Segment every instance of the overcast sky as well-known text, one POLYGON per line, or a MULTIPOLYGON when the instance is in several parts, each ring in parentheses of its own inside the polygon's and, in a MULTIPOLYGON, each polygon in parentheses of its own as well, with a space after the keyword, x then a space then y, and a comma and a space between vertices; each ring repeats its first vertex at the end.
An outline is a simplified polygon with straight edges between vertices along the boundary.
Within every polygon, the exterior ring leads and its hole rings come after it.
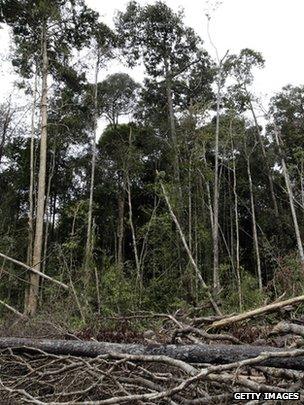
MULTIPOLYGON (((304 54, 303 49, 304 27, 303 21, 304 11, 304 0, 224 0, 212 16, 211 27, 212 38, 218 49, 220 54, 224 54, 228 49, 232 52, 236 52, 243 48, 248 47, 261 52, 266 60, 266 66, 264 70, 256 73, 255 89, 258 95, 262 95, 265 100, 283 86, 289 83, 296 85, 304 83, 304 54)), ((166 0, 167 4, 174 9, 182 6, 185 11, 185 22, 190 26, 202 37, 209 52, 214 56, 214 52, 208 40, 207 34, 205 13, 208 6, 208 0, 166 0)), ((113 16, 116 10, 123 10, 128 2, 124 0, 87 0, 87 4, 101 14, 104 22, 112 24, 113 16)), ((11 81, 7 74, 8 64, 2 64, 0 71, 0 83, 3 95, 11 92, 11 81)), ((8 34, 2 30, 0 32, 1 54, 5 54, 8 49, 8 34)), ((122 70, 121 66, 115 64, 109 67, 109 71, 122 70)), ((138 70, 133 72, 134 79, 139 79, 138 70)), ((153 3, 153 1, 138 1, 142 4, 153 3)), ((107 72, 103 71, 101 75, 106 76, 107 72)))

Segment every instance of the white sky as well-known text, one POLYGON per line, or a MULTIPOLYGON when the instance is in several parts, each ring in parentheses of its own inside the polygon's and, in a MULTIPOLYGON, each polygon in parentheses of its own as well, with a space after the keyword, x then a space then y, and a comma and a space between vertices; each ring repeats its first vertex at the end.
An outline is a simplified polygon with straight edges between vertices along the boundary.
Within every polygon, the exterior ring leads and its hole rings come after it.
MULTIPOLYGON (((261 95, 265 101, 275 92, 280 90, 282 86, 290 83, 295 85, 304 84, 304 54, 303 50, 304 26, 303 22, 304 10, 304 0, 222 0, 222 4, 213 14, 211 24, 211 31, 213 40, 222 56, 229 49, 231 53, 236 52, 243 48, 247 47, 261 52, 266 60, 265 70, 256 72, 255 89, 256 94, 261 95)), ((209 43, 206 30, 206 22, 205 11, 208 7, 208 0, 166 0, 167 4, 174 9, 181 7, 185 9, 185 21, 187 25, 192 26, 202 38, 208 51, 214 56, 214 52, 209 43)), ((124 9, 128 1, 123 0, 113 0, 109 1, 97 0, 86 0, 88 5, 100 13, 103 21, 111 25, 115 11, 124 9)), ((3 63, 0 67, 0 84, 1 88, 0 99, 12 91, 12 78, 7 72, 9 64, 3 63)), ((0 30, 0 54, 5 55, 8 49, 8 36, 4 30, 0 30)), ((115 62, 100 76, 106 76, 109 72, 126 70, 115 62)), ((141 70, 137 69, 132 73, 135 79, 140 80, 141 70)), ((137 0, 142 4, 153 3, 154 1, 137 0)))

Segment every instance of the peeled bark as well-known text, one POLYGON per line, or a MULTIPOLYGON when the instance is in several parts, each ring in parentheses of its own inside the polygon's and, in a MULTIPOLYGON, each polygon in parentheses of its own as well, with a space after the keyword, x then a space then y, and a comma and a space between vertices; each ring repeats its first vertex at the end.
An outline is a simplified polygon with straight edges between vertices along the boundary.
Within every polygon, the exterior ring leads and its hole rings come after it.
MULTIPOLYGON (((60 355, 66 355, 86 357, 95 357, 108 354, 113 356, 124 354, 144 356, 150 355, 155 356, 164 356, 183 361, 187 363, 221 364, 233 363, 239 361, 256 357, 265 352, 269 353, 282 352, 282 349, 265 346, 241 345, 209 345, 205 344, 189 345, 153 345, 131 344, 124 344, 103 342, 58 340, 38 339, 6 337, 0 339, 0 349, 13 348, 17 349, 21 352, 29 351, 32 348, 41 350, 45 352, 60 355)), ((304 355, 297 357, 287 357, 269 358, 260 362, 259 365, 263 366, 292 369, 297 370, 304 370, 304 355)), ((287 353, 291 350, 284 350, 287 353)))

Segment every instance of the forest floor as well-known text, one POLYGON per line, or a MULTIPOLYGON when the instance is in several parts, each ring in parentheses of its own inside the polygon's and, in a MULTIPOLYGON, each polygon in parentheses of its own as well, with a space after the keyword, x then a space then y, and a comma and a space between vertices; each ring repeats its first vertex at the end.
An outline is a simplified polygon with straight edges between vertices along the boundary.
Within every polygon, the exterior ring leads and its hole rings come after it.
POLYGON ((0 328, 0 404, 65 404, 101 405, 106 404, 249 404, 274 404, 303 403, 304 393, 304 353, 302 349, 304 333, 304 321, 289 307, 260 317, 230 324, 216 331, 210 328, 220 317, 198 315, 195 311, 180 310, 173 314, 134 313, 129 316, 104 318, 96 315, 84 326, 79 325, 71 326, 55 315, 45 313, 32 320, 13 317, 4 320, 0 328), (62 341, 79 342, 85 347, 88 342, 110 342, 115 344, 119 351, 112 349, 93 356, 61 352, 58 348, 62 341), (208 362, 201 359, 187 361, 184 356, 174 355, 174 349, 184 347, 203 348, 208 355, 208 362), (43 346, 37 346, 35 342, 56 342, 56 351, 43 346), (2 343, 8 338, 21 338, 20 343, 6 346, 2 343), (246 396, 241 399, 235 397, 235 393, 247 393, 261 396, 246 396), (235 348, 242 352, 241 356, 228 358, 235 348), (265 400, 265 393, 271 393, 277 396, 275 400, 265 400), (296 392, 302 399, 288 401, 296 392), (208 348, 215 348, 218 353, 209 355, 208 348), (257 354, 246 354, 249 349, 257 354), (169 347, 173 354, 166 355, 169 347))

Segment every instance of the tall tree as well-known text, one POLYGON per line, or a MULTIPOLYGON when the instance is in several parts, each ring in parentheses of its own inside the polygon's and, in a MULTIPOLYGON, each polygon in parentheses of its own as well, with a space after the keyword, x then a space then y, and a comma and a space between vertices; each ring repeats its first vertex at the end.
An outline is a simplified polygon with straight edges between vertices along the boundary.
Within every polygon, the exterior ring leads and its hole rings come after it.
MULTIPOLYGON (((61 66, 66 65, 74 48, 79 49, 89 41, 92 26, 95 22, 97 15, 85 6, 83 0, 73 1, 64 1, 56 0, 51 3, 45 0, 27 1, 19 1, 5 0, 2 5, 2 10, 5 22, 13 27, 13 37, 16 49, 15 56, 13 62, 23 76, 31 77, 34 66, 38 66, 41 79, 41 94, 40 115, 41 119, 40 152, 37 199, 35 232, 33 252, 33 267, 40 271, 42 256, 45 204, 45 198, 47 163, 47 138, 48 116, 48 77, 50 72, 56 80, 62 74, 61 66)), ((40 277, 32 272, 30 279, 30 284, 27 303, 25 303, 25 310, 27 314, 34 315, 37 309, 40 277)))
POLYGON ((209 62, 208 54, 202 49, 201 41, 191 28, 185 26, 183 20, 183 14, 180 10, 177 14, 164 3, 159 1, 152 5, 140 6, 137 2, 133 1, 128 4, 126 11, 118 13, 116 20, 116 27, 121 37, 123 53, 127 56, 129 63, 133 66, 140 58, 143 62, 149 76, 154 80, 163 81, 167 107, 167 112, 173 157, 173 167, 174 177, 179 197, 179 204, 182 204, 182 193, 180 177, 179 145, 174 104, 174 82, 184 74, 190 70, 193 65, 200 64, 204 72, 209 62))
POLYGON ((98 122, 98 77, 100 68, 111 55, 112 47, 114 44, 114 38, 113 34, 108 27, 100 23, 95 28, 93 35, 93 44, 92 44, 94 55, 96 59, 95 64, 95 69, 93 89, 93 128, 91 140, 91 166, 90 187, 89 200, 88 217, 87 234, 85 255, 84 268, 84 282, 87 289, 90 278, 90 263, 92 259, 93 243, 93 213, 94 191, 96 160, 96 142, 98 122))

